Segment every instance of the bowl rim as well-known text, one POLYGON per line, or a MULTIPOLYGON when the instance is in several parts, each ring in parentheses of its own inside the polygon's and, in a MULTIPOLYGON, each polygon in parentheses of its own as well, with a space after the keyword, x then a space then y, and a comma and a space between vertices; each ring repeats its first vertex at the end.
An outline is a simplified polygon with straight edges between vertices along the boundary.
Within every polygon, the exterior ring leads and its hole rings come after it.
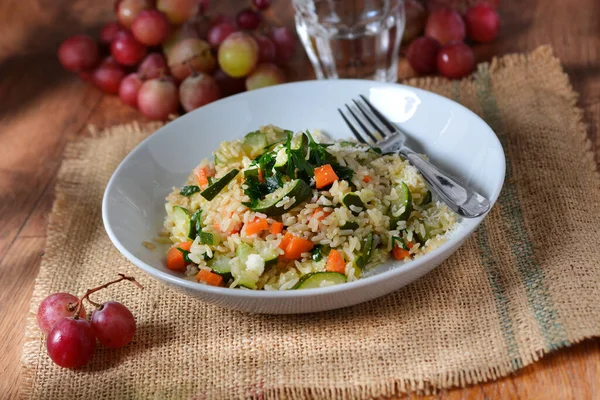
POLYGON ((125 157, 114 171, 106 186, 102 201, 102 219, 105 230, 114 246, 131 262, 148 274, 172 285, 182 287, 186 289, 224 297, 273 300, 310 297, 317 295, 330 295, 368 287, 402 274, 424 267, 433 259, 446 252, 454 246, 458 247, 474 232, 495 206, 504 184, 506 171, 506 157, 500 141, 493 129, 480 117, 468 108, 453 100, 427 90, 399 83, 384 83, 355 79, 339 79, 337 80, 313 80, 292 82, 241 93, 216 101, 182 116, 164 125, 144 139, 132 150, 125 157), (465 219, 458 225, 457 230, 449 239, 437 248, 419 258, 408 262, 398 261, 392 261, 394 265, 385 271, 339 285, 299 290, 246 290, 237 288, 217 287, 198 283, 160 270, 146 263, 134 255, 119 241, 108 220, 108 197, 117 177, 135 155, 145 147, 147 142, 157 136, 168 134, 170 125, 183 118, 189 118, 197 111, 208 108, 217 103, 221 104, 239 96, 251 96, 260 91, 282 90, 282 87, 289 87, 326 84, 340 85, 354 82, 380 86, 393 86, 403 88, 437 98, 451 103, 488 127, 491 138, 500 150, 502 159, 501 166, 501 181, 490 198, 491 206, 487 213, 474 219, 465 219))

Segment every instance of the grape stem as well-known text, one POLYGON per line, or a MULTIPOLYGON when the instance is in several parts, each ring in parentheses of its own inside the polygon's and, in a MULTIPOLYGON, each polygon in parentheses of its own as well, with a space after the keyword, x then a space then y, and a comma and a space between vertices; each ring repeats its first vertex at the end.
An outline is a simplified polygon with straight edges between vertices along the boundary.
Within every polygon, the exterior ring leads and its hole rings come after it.
POLYGON ((79 299, 75 306, 74 317, 76 319, 78 318, 79 312, 82 305, 84 299, 96 307, 100 308, 103 306, 93 301, 89 298, 90 295, 111 285, 120 282, 124 280, 128 280, 134 284, 139 288, 143 290, 143 286, 133 277, 127 276, 125 274, 119 273, 120 278, 117 279, 92 289, 88 289, 84 295, 79 299))

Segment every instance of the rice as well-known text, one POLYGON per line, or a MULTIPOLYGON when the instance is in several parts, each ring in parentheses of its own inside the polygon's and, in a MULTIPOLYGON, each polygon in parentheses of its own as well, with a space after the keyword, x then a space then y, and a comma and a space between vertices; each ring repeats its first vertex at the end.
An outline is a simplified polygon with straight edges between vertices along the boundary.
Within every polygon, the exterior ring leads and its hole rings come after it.
MULTIPOLYGON (((213 152, 214 160, 202 160, 196 169, 210 172, 213 184, 234 168, 241 171, 209 201, 199 192, 184 197, 176 187, 167 197, 165 207, 167 213, 160 236, 175 244, 191 241, 185 275, 192 276, 202 270, 220 274, 225 287, 265 290, 287 290, 304 285, 312 279, 310 287, 323 287, 336 283, 358 279, 392 257, 392 250, 399 248, 405 262, 424 255, 443 244, 457 224, 457 216, 438 200, 423 204, 424 199, 431 198, 426 183, 418 171, 399 155, 391 154, 381 155, 362 144, 340 141, 331 143, 321 132, 312 131, 315 142, 330 143, 325 148, 338 172, 352 171, 351 177, 336 180, 327 187, 317 189, 315 176, 303 176, 295 168, 293 177, 288 176, 288 165, 263 171, 259 158, 268 153, 278 162, 286 162, 285 138, 287 133, 278 127, 266 126, 249 135, 266 139, 268 150, 251 146, 242 139, 223 143, 213 152), (267 179, 271 191, 277 177, 288 180, 259 200, 273 205, 259 208, 254 191, 263 188, 267 179), (300 198, 294 190, 297 180, 303 180, 310 189, 308 196, 300 198), (330 251, 338 251, 346 265, 334 267, 328 263, 330 251), (200 209, 200 231, 180 215, 194 216, 200 209), (302 244, 304 250, 291 258, 289 239, 302 244), (344 204, 344 195, 355 193, 363 205, 344 204), (263 181, 262 185, 248 173, 259 167, 263 181), (332 281, 326 271, 339 273, 338 282, 332 281), (408 203, 400 188, 403 184, 409 191, 408 203), (280 223, 284 229, 274 229, 280 223)), ((317 143, 308 145, 302 159, 308 163, 320 156, 317 143)), ((183 185, 200 185, 193 171, 183 185)))

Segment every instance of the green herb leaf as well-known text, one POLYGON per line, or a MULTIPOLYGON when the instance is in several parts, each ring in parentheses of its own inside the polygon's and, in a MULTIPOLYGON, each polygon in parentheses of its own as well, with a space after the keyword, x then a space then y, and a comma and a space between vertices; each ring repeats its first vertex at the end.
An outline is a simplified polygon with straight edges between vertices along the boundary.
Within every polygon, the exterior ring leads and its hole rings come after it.
POLYGON ((190 237, 191 239, 195 239, 199 232, 201 232, 202 227, 201 224, 201 217, 202 211, 203 210, 199 209, 191 216, 190 222, 191 220, 192 228, 192 234, 190 237))
POLYGON ((185 186, 180 190, 180 194, 187 197, 195 193, 200 192, 200 187, 195 185, 191 185, 189 186, 185 186))
POLYGON ((193 263, 193 262, 189 257, 190 252, 186 250, 182 249, 179 247, 177 247, 177 251, 178 249, 183 255, 184 261, 189 264, 189 263, 193 263))
POLYGON ((392 238, 392 246, 393 248, 396 244, 400 247, 405 250, 409 250, 405 241, 402 237, 394 236, 392 238))

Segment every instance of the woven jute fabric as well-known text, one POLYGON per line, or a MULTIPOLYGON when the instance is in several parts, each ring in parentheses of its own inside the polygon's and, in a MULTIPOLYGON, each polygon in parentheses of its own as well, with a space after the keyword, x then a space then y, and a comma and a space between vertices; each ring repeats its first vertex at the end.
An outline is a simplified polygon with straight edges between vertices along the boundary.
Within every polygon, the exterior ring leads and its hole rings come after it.
POLYGON ((472 78, 453 82, 432 77, 407 82, 459 101, 486 120, 501 139, 507 158, 506 180, 499 201, 477 231, 449 260, 420 280, 392 294, 351 308, 315 314, 282 316, 252 315, 210 306, 160 284, 133 266, 114 248, 104 230, 101 217, 101 199, 108 180, 123 157, 157 126, 121 125, 69 144, 57 182, 56 199, 50 218, 46 250, 35 285, 22 358, 22 396, 35 399, 107 399, 362 398, 390 396, 409 391, 432 391, 499 378, 535 361, 548 352, 600 334, 600 182, 573 89, 551 49, 545 46, 527 55, 508 55, 479 66, 472 78), (138 328, 133 344, 114 351, 99 346, 91 362, 81 370, 65 370, 54 365, 46 354, 44 338, 36 326, 35 315, 40 300, 56 291, 79 293, 115 277, 119 271, 136 276, 146 289, 142 291, 125 282, 96 295, 95 301, 114 299, 127 305, 137 317, 138 328))

